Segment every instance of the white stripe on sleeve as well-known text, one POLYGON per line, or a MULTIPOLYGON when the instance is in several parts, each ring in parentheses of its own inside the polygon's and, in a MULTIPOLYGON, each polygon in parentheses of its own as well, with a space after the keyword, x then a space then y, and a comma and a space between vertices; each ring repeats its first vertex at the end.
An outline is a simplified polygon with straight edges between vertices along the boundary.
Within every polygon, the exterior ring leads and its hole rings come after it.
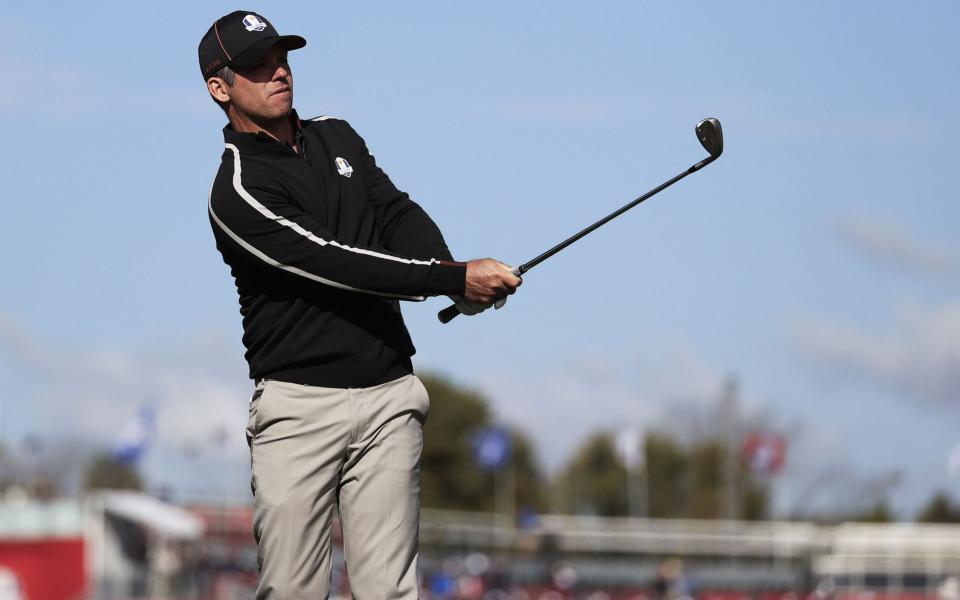
MULTIPOLYGON (((435 258, 427 261, 397 257, 370 250, 348 246, 332 240, 325 240, 306 230, 296 223, 275 214, 257 200, 243 188, 241 180, 240 152, 233 144, 225 144, 234 154, 234 172, 232 180, 235 190, 248 204, 267 218, 289 228, 320 246, 330 245, 346 251, 401 263, 427 266, 438 263, 435 258)), ((354 287, 328 279, 292 266, 284 264, 270 257, 249 243, 233 231, 216 215, 212 205, 212 185, 208 201, 208 209, 212 218, 222 230, 242 247, 258 258, 270 265, 321 283, 345 290, 387 297, 420 301, 424 300, 425 296, 413 296, 373 291, 354 287)))

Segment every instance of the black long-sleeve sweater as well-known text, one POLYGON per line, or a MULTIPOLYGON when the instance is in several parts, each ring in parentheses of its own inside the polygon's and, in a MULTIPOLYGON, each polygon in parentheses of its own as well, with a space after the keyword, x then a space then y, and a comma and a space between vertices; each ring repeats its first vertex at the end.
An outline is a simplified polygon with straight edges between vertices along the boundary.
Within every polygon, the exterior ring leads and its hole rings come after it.
POLYGON ((419 300, 431 295, 464 293, 466 265, 453 261, 440 231, 427 214, 406 194, 398 190, 378 166, 360 136, 345 121, 326 117, 300 122, 295 116, 297 151, 263 133, 240 133, 224 127, 225 152, 209 196, 209 215, 218 248, 236 280, 244 331, 243 339, 251 378, 268 378, 323 387, 369 387, 412 373, 411 357, 415 351, 401 315, 398 299, 419 300))

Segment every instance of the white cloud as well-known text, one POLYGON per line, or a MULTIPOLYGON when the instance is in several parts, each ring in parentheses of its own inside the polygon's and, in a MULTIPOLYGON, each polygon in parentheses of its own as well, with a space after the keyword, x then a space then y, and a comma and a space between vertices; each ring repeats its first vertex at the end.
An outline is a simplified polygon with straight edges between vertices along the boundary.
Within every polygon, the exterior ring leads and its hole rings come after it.
POLYGON ((934 308, 905 306, 898 310, 895 325, 891 331, 879 333, 825 320, 807 318, 797 322, 793 329, 793 337, 802 352, 817 363, 841 375, 856 377, 880 386, 892 388, 913 398, 944 406, 960 407, 960 304, 948 304, 934 308))
POLYGON ((0 355, 6 355, 18 375, 18 406, 5 406, 7 435, 31 433, 48 437, 73 436, 104 446, 112 445, 121 429, 143 403, 153 405, 157 416, 157 445, 162 452, 180 451, 186 443, 201 441, 218 455, 237 458, 247 455, 243 433, 247 415, 247 403, 251 390, 243 368, 239 343, 229 343, 215 336, 208 336, 176 341, 169 350, 137 350, 129 352, 108 349, 66 347, 42 339, 0 312, 0 355), (222 430, 230 432, 222 445, 214 447, 211 439, 222 430))
POLYGON ((830 111, 817 113, 809 111, 809 107, 799 105, 791 106, 778 97, 771 97, 760 94, 739 94, 718 96, 715 104, 717 116, 728 118, 738 124, 738 130, 743 133, 752 132, 766 138, 790 142, 814 140, 837 140, 871 142, 884 144, 900 142, 904 143, 925 142, 935 137, 936 130, 929 119, 906 113, 893 112, 866 114, 858 108, 831 107, 830 111))
POLYGON ((884 264, 907 270, 937 275, 960 275, 960 250, 926 243, 913 237, 898 224, 880 221, 873 217, 862 214, 842 218, 837 222, 836 229, 841 239, 869 258, 884 264))
POLYGON ((197 85, 191 89, 134 87, 130 79, 106 78, 74 65, 52 63, 11 55, 0 48, 0 72, 16 74, 16 85, 9 86, 0 97, 0 112, 7 116, 13 115, 68 118, 98 114, 136 113, 193 114, 212 114, 217 109, 209 98, 198 77, 195 81, 197 85))

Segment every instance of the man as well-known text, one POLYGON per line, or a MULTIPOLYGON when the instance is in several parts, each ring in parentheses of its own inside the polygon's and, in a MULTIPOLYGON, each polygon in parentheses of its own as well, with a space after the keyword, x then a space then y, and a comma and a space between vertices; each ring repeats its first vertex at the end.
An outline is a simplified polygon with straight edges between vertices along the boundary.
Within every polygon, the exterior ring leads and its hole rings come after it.
POLYGON ((393 185, 348 123, 327 116, 303 122, 293 109, 294 82, 286 53, 307 44, 300 36, 281 36, 261 14, 238 10, 215 21, 199 44, 199 63, 209 94, 228 114, 222 162, 210 192, 209 215, 219 251, 231 269, 239 294, 247 359, 255 386, 247 429, 255 504, 254 526, 261 572, 257 598, 325 598, 329 590, 331 559, 330 523, 335 502, 339 505, 348 575, 356 599, 417 598, 417 538, 419 515, 419 466, 423 424, 430 406, 424 388, 412 371, 413 347, 400 312, 398 300, 420 300, 431 295, 451 295, 465 314, 474 314, 511 294, 521 283, 508 266, 492 259, 454 262, 440 232, 424 211, 393 185))

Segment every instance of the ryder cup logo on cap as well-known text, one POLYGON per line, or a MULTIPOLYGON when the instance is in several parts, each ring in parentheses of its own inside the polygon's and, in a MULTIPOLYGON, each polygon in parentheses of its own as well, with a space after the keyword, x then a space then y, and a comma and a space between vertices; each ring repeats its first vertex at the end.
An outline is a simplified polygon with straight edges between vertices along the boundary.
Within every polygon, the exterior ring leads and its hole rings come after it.
POLYGON ((236 10, 214 21, 201 40, 197 50, 201 72, 205 80, 213 75, 219 69, 225 66, 233 68, 242 68, 254 66, 272 47, 277 46, 288 51, 298 49, 306 45, 306 40, 298 35, 280 35, 267 19, 250 10, 236 10))
POLYGON ((247 31, 263 31, 268 25, 256 15, 252 14, 248 14, 243 19, 243 25, 247 31))
POLYGON ((353 168, 344 158, 340 157, 336 157, 335 162, 339 174, 348 178, 350 178, 353 172, 353 168))

